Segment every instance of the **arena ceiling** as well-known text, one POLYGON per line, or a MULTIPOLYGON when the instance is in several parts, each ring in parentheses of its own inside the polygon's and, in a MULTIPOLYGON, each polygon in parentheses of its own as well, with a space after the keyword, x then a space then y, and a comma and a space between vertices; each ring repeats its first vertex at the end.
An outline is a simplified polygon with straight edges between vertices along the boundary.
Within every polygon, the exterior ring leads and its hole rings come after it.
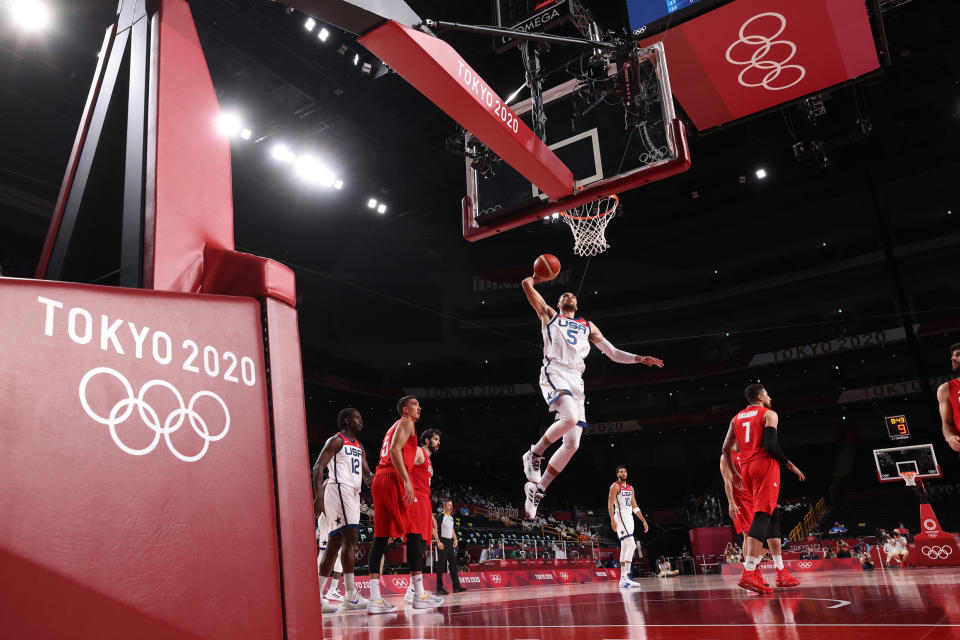
MULTIPOLYGON (((810 106, 792 105, 700 135, 691 128, 692 169, 688 173, 623 195, 623 214, 610 224, 611 250, 588 263, 571 255, 569 230, 558 224, 538 224, 471 245, 461 238, 459 214, 464 188, 463 161, 444 148, 456 124, 394 73, 374 77, 380 66, 346 33, 329 24, 325 42, 304 28, 305 16, 268 0, 207 0, 190 2, 221 106, 239 112, 252 137, 232 145, 237 248, 281 261, 297 271, 302 333, 312 367, 332 371, 351 366, 362 376, 395 382, 411 372, 406 362, 502 363, 494 379, 536 353, 537 327, 518 290, 485 290, 491 282, 518 280, 537 253, 555 252, 570 270, 569 288, 581 288, 581 306, 619 343, 717 333, 767 326, 838 321, 838 308, 852 318, 894 314, 901 305, 882 251, 884 237, 900 250, 900 272, 913 310, 939 310, 921 319, 952 316, 958 288, 952 266, 960 239, 956 149, 960 140, 960 65, 952 38, 938 26, 957 22, 958 7, 908 1, 883 13, 890 63, 862 82, 821 93, 823 115, 810 117, 810 106), (305 186, 271 157, 270 148, 280 141, 328 154, 345 184, 340 191, 305 186), (793 145, 818 141, 824 153, 796 159, 793 145), (388 205, 384 215, 366 208, 370 197, 388 205)), ((53 27, 43 36, 17 34, 4 16, 0 64, 0 255, 5 273, 29 278, 36 262, 93 71, 104 28, 111 20, 116 0, 76 3, 56 0, 53 27)), ((449 32, 443 35, 502 96, 523 82, 518 53, 494 54, 489 37, 449 32)), ((466 23, 491 23, 488 4, 417 0, 409 3, 421 16, 466 23)), ((600 23, 615 29, 621 16, 606 3, 598 3, 600 23)), ((698 356, 680 339, 667 349, 674 358, 698 356)), ((785 329, 768 340, 788 344, 800 342, 785 329)), ((416 372, 417 383, 435 382, 429 368, 416 372)))

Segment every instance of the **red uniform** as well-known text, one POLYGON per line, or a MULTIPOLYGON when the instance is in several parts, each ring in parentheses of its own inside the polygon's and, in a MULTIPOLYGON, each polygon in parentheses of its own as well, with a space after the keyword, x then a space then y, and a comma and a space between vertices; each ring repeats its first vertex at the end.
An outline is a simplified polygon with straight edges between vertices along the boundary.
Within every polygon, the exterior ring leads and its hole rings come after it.
MULTIPOLYGON (((390 451, 395 433, 400 422, 399 420, 390 427, 385 436, 380 453, 380 458, 371 487, 374 511, 374 537, 403 538, 406 533, 418 533, 411 529, 408 516, 408 506, 404 500, 404 490, 401 477, 396 471, 390 458, 390 451)), ((402 454, 404 465, 409 475, 413 469, 416 455, 416 430, 403 445, 402 454)))
POLYGON ((429 541, 432 537, 433 526, 431 492, 431 484, 433 472, 431 458, 424 452, 425 462, 421 465, 414 465, 411 477, 415 492, 416 500, 409 510, 409 516, 411 533, 419 533, 424 540, 429 541))
POLYGON ((749 493, 751 514, 748 518, 751 522, 754 513, 761 512, 772 515, 779 497, 780 471, 779 463, 770 456, 764 448, 762 442, 765 423, 764 417, 768 409, 758 405, 750 405, 734 417, 733 428, 740 456, 740 471, 743 478, 745 491, 749 493))
MULTIPOLYGON (((733 500, 738 509, 737 517, 734 520, 734 526, 737 533, 744 533, 748 531, 752 523, 754 512, 752 505, 752 496, 745 483, 742 489, 733 488, 733 500)), ((743 472, 740 455, 735 452, 732 456, 736 470, 743 476, 743 472)))
POLYGON ((949 400, 952 411, 952 414, 954 427, 960 430, 960 379, 955 378, 948 381, 949 400))

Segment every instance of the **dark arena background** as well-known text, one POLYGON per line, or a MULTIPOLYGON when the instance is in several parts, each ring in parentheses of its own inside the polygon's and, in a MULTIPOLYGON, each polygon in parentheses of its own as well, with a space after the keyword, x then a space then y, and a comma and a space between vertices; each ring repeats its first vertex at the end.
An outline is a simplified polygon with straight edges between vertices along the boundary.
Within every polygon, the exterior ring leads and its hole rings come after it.
MULTIPOLYGON (((0 482, 0 624, 9 638, 641 639, 706 638, 960 638, 960 440, 955 441, 960 362, 960 60, 956 47, 957 4, 919 0, 499 0, 475 2, 428 0, 0 0, 0 482), (449 499, 458 543, 452 553, 426 549, 423 588, 443 593, 433 568, 450 555, 462 588, 423 608, 403 600, 417 567, 403 538, 391 536, 379 583, 389 613, 351 611, 344 579, 328 588, 316 567, 327 543, 312 510, 311 469, 348 406, 363 415, 359 438, 372 471, 404 395, 421 403, 417 431, 439 429, 430 505, 436 517, 449 499), (536 287, 553 315, 563 292, 575 293, 578 311, 620 351, 663 359, 664 367, 621 364, 593 348, 585 359, 585 421, 577 449, 530 515, 521 456, 553 427, 540 385, 545 335, 522 285, 541 253, 557 256, 562 270, 536 287), (759 561, 771 593, 740 588, 749 560, 733 524, 720 468, 721 448, 750 384, 764 385, 779 419, 777 442, 806 480, 783 468, 777 488, 782 554, 759 561), (607 504, 621 464, 643 519, 635 519, 636 553, 627 569, 607 504), (571 225, 605 224, 605 237, 573 240, 571 225)), ((357 593, 367 599, 376 513, 370 488, 363 485, 355 560, 357 593)))

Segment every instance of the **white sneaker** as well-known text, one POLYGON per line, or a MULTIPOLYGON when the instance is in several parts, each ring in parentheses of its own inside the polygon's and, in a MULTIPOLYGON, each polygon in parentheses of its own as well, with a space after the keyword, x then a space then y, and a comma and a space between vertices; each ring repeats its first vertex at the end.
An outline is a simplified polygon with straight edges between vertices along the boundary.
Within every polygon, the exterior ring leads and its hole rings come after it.
POLYGON ((386 602, 382 599, 374 601, 370 601, 366 608, 367 614, 378 614, 393 613, 397 611, 397 607, 386 602))
POLYGON ((641 584, 634 581, 628 578, 624 579, 621 579, 619 583, 619 588, 637 588, 641 587, 641 584))
POLYGON ((341 603, 345 601, 344 596, 337 591, 328 591, 325 596, 325 599, 337 602, 341 602, 341 603))
POLYGON ((540 482, 542 478, 540 467, 543 456, 538 455, 529 450, 522 456, 523 469, 527 480, 535 484, 540 482))
POLYGON ((414 609, 425 609, 434 608, 442 604, 443 599, 425 592, 423 596, 414 598, 412 605, 414 609))
POLYGON ((413 603, 415 593, 412 583, 408 588, 404 596, 404 601, 409 604, 413 603))
POLYGON ((339 607, 325 601, 322 604, 322 614, 331 614, 339 612, 339 607))
POLYGON ((353 610, 358 610, 367 608, 369 602, 368 599, 364 598, 357 593, 354 600, 344 598, 344 603, 343 607, 344 611, 353 610))
POLYGON ((545 496, 544 492, 540 489, 536 483, 531 482, 527 482, 524 487, 525 497, 525 514, 528 519, 532 520, 536 518, 537 510, 540 500, 545 496))

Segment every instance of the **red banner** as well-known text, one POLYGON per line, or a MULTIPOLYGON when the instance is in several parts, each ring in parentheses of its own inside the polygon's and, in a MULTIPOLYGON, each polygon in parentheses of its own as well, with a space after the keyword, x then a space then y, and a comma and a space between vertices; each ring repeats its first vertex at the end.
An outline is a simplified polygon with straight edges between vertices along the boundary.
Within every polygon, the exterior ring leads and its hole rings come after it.
POLYGON ((929 504, 920 504, 921 530, 914 538, 911 559, 919 566, 955 566, 960 565, 960 548, 954 535, 944 532, 941 527, 937 517, 929 504))
POLYGON ((662 39, 665 46, 672 91, 699 130, 704 130, 770 108, 860 76, 880 67, 864 2, 860 0, 809 0, 802 2, 787 0, 737 0, 643 42, 643 46, 662 39))
MULTIPOLYGON (((862 570, 859 560, 852 558, 843 558, 839 559, 784 560, 784 566, 792 572, 830 571, 839 570, 862 570)), ((742 563, 722 563, 721 568, 721 575, 739 575, 743 567, 742 563)), ((765 562, 760 565, 761 570, 773 570, 775 565, 771 562, 765 562)))

